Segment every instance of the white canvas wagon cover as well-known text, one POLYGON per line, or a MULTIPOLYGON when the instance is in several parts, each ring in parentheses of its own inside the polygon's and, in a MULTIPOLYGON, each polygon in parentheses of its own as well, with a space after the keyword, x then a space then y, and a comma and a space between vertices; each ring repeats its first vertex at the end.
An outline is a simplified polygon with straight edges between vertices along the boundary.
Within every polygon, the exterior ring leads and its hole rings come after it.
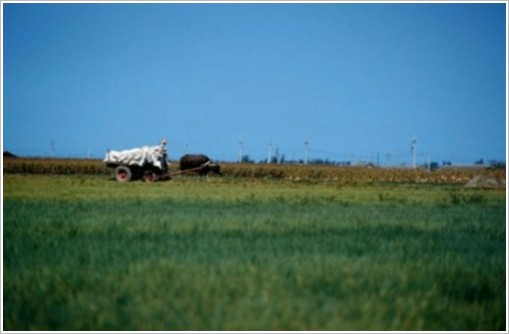
POLYGON ((135 165, 142 166, 146 164, 150 164, 161 169, 167 167, 162 165, 165 163, 166 149, 166 142, 164 139, 159 145, 150 147, 148 146, 142 146, 144 147, 120 151, 111 150, 107 152, 104 161, 105 163, 129 165, 135 165))

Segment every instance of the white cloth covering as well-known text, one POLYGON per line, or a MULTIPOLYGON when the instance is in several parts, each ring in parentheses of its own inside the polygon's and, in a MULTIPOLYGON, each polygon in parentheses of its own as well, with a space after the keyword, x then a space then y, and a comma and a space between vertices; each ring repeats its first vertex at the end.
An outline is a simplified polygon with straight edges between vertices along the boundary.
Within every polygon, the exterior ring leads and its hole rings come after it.
POLYGON ((166 146, 166 142, 167 141, 163 140, 160 145, 150 147, 148 146, 144 146, 140 148, 130 149, 131 150, 116 151, 112 150, 106 153, 105 159, 103 160, 105 163, 109 163, 129 165, 135 165, 142 166, 146 164, 151 164, 157 168, 162 169, 166 167, 162 165, 165 164, 166 146))

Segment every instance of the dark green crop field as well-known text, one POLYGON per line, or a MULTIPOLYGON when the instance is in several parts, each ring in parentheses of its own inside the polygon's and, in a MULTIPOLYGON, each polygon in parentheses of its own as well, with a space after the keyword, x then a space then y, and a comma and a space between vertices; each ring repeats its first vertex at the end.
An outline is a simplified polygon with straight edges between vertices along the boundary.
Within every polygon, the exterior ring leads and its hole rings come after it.
POLYGON ((197 177, 179 178, 163 183, 117 183, 102 175, 37 175, 3 174, 3 329, 8 331, 43 330, 210 330, 353 330, 442 330, 493 331, 506 329, 506 190, 465 189, 461 185, 386 183, 349 184, 344 182, 300 182, 284 179, 197 177))

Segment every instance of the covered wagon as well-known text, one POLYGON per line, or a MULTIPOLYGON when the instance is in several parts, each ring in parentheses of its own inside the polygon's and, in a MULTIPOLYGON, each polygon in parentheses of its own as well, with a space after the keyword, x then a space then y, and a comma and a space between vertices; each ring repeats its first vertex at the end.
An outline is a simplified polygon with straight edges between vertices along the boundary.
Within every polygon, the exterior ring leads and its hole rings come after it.
POLYGON ((111 150, 106 153, 106 157, 103 161, 107 167, 115 169, 115 173, 116 179, 120 182, 125 182, 138 179, 149 181, 165 180, 169 179, 167 153, 166 145, 168 141, 162 140, 160 144, 156 146, 146 146, 129 150, 117 151, 111 150))

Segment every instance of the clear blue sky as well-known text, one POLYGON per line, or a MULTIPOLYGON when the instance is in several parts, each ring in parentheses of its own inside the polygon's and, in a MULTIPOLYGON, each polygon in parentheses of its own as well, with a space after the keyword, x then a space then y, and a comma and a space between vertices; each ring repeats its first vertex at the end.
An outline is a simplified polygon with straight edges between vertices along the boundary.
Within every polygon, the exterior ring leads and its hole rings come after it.
POLYGON ((51 156, 50 142, 54 140, 56 156, 93 156, 101 159, 108 148, 118 150, 157 144, 162 137, 168 138, 170 158, 175 159, 187 151, 205 153, 213 159, 234 161, 238 158, 239 140, 243 140, 243 153, 258 161, 266 158, 269 143, 288 159, 303 159, 303 141, 309 141, 309 157, 354 162, 379 158, 380 163, 411 163, 410 143, 416 135, 418 162, 448 160, 454 163, 472 163, 480 158, 506 160, 506 5, 502 3, 480 4, 345 4, 37 4, 3 3, 3 57, 4 63, 3 148, 19 155, 51 156))

